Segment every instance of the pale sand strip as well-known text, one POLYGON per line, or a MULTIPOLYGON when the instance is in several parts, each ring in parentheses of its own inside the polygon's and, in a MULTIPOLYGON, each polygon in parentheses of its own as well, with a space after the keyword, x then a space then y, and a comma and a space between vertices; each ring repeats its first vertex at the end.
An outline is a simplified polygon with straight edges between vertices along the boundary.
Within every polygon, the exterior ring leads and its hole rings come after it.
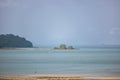
POLYGON ((53 50, 53 48, 0 48, 0 50, 53 50))
POLYGON ((120 77, 117 77, 103 76, 104 77, 100 76, 84 75, 81 75, 77 74, 73 75, 69 74, 71 75, 67 74, 38 74, 36 75, 26 75, 12 76, 0 76, 0 80, 120 80, 120 77))

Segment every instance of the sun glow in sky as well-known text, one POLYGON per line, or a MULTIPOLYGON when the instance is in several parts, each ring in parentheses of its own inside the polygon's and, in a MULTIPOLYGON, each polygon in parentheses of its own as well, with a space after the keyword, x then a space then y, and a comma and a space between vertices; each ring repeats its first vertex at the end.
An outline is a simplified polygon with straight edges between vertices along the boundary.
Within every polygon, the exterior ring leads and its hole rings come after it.
POLYGON ((58 45, 62 43, 64 43, 72 45, 98 45, 105 44, 120 45, 120 0, 0 0, 0 34, 9 34, 9 33, 17 35, 24 37, 29 40, 35 45, 40 46, 45 46, 58 45))

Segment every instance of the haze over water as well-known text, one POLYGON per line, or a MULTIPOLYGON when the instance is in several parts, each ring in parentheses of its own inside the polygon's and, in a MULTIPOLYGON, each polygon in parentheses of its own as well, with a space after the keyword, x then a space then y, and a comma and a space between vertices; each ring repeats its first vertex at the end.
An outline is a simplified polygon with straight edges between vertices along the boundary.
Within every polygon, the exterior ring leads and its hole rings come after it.
POLYGON ((72 46, 91 45, 103 45, 101 44, 110 45, 120 45, 120 0, 0 0, 0 34, 13 34, 18 35, 25 38, 33 43, 34 46, 46 47, 47 46, 56 46, 61 44, 74 45, 72 46))

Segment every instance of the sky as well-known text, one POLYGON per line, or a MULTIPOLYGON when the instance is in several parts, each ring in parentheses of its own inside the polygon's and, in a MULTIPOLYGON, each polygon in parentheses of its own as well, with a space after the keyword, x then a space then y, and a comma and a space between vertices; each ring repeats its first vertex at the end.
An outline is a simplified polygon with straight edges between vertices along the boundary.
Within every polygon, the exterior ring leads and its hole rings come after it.
POLYGON ((77 45, 104 45, 102 44, 109 45, 120 45, 120 0, 0 0, 0 34, 13 34, 18 35, 25 38, 33 43, 34 46, 55 46, 60 44, 77 45))

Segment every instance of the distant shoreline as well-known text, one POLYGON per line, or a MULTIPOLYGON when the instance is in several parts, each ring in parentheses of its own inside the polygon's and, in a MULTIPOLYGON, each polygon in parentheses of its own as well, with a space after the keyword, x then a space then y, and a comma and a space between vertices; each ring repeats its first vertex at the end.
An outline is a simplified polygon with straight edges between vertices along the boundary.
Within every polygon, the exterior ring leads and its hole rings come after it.
POLYGON ((51 50, 53 48, 36 48, 32 47, 34 48, 0 48, 0 50, 51 50))
POLYGON ((19 48, 15 47, 17 48, 0 48, 0 50, 79 50, 79 48, 71 49, 60 49, 48 48, 33 48, 35 47, 31 48, 19 48))

